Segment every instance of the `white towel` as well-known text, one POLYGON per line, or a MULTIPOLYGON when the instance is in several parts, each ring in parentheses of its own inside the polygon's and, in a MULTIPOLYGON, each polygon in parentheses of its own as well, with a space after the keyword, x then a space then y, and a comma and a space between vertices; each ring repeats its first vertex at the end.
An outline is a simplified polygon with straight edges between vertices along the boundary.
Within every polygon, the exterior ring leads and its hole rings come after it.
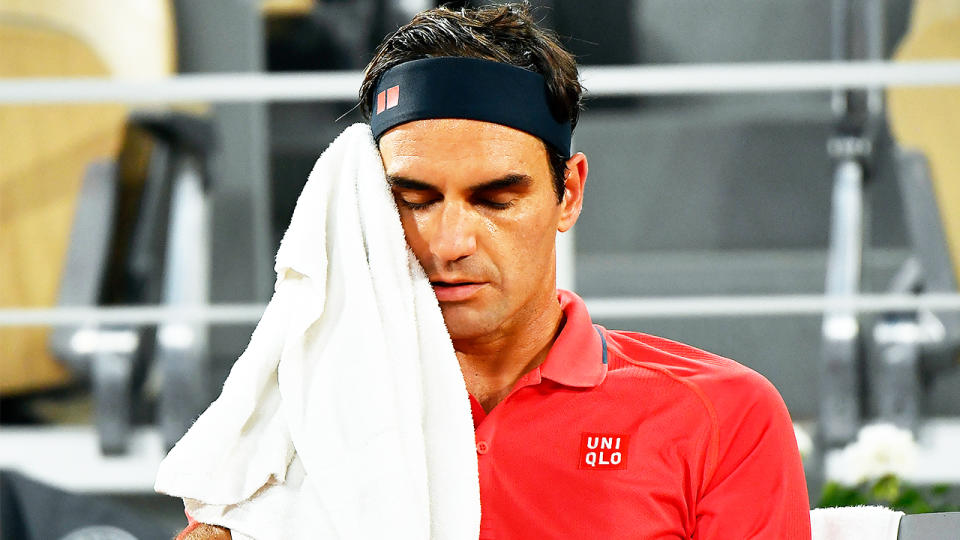
POLYGON ((474 431, 466 388, 434 294, 420 265, 406 246, 399 218, 369 126, 361 123, 347 128, 319 158, 302 192, 277 255, 275 291, 247 347, 233 367, 221 393, 160 464, 155 490, 183 498, 188 512, 199 521, 231 528, 236 538, 277 539, 476 539, 479 533, 480 509, 474 431))
POLYGON ((897 540, 900 520, 905 513, 878 506, 858 506, 854 507, 825 508, 811 510, 812 540, 897 540))

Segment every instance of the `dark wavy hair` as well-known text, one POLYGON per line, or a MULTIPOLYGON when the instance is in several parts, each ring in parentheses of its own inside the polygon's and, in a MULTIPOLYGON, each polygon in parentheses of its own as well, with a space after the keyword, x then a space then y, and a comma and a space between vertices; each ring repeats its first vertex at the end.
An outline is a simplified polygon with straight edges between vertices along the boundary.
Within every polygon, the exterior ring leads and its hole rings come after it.
MULTIPOLYGON (((373 93, 379 79, 390 68, 405 62, 423 58, 448 56, 481 58, 510 64, 541 74, 547 82, 549 108, 559 122, 570 121, 572 127, 576 127, 581 107, 582 90, 574 57, 562 47, 553 33, 539 27, 533 19, 527 3, 511 3, 456 11, 442 7, 421 12, 408 23, 384 39, 366 68, 359 94, 359 106, 364 118, 369 119, 371 114, 373 93)), ((563 201, 566 154, 545 143, 558 201, 563 201)))

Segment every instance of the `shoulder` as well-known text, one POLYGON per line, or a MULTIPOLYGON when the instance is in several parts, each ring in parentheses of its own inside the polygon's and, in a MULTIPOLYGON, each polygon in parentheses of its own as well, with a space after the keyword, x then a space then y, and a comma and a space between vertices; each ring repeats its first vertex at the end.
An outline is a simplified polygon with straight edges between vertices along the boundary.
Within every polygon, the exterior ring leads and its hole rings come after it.
MULTIPOLYGON (((702 403, 705 415, 700 417, 704 425, 709 425, 708 460, 709 478, 717 466, 723 474, 721 461, 727 460, 734 465, 754 448, 765 445, 772 445, 779 450, 775 454, 797 451, 789 413, 778 391, 767 379, 757 372, 730 359, 684 344, 650 335, 631 332, 608 332, 611 376, 621 370, 655 373, 657 377, 644 376, 646 381, 661 379, 663 389, 672 384, 672 390, 661 391, 661 395, 673 400, 669 405, 683 407, 693 399, 702 403)), ((636 388, 649 396, 649 384, 640 384, 636 388)))
POLYGON ((635 374, 647 371, 646 380, 652 376, 667 381, 681 392, 691 393, 697 396, 716 417, 736 416, 748 411, 756 414, 755 405, 771 405, 777 408, 782 407, 782 399, 773 385, 761 374, 731 359, 681 343, 667 339, 642 333, 621 331, 606 331, 609 354, 609 370, 612 375, 624 369, 635 374))
POLYGON ((762 391, 770 390, 773 386, 759 373, 733 360, 689 345, 652 335, 635 332, 605 330, 610 356, 610 371, 626 368, 634 367, 659 371, 678 379, 692 382, 703 388, 709 388, 720 385, 727 387, 733 385, 741 390, 753 388, 762 391))

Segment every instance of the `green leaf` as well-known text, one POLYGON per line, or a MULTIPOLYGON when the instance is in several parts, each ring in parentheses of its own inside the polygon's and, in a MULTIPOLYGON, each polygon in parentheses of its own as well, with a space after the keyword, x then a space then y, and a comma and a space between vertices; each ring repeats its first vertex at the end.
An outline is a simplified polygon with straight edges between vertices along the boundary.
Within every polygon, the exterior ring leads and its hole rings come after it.
POLYGON ((820 500, 816 506, 820 508, 851 506, 868 503, 866 496, 857 489, 844 486, 836 482, 831 481, 825 485, 820 500))
POLYGON ((876 481, 870 491, 872 497, 884 502, 889 503, 895 500, 899 496, 901 487, 899 478, 894 475, 885 475, 876 481))

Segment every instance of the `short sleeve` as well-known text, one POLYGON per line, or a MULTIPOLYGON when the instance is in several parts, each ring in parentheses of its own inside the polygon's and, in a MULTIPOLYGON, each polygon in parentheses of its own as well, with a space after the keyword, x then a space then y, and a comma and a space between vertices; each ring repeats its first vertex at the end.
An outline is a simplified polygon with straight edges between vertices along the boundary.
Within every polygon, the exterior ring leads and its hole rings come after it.
POLYGON ((697 522, 693 538, 700 540, 775 538, 782 540, 810 539, 809 503, 803 468, 791 420, 785 404, 773 385, 760 375, 746 369, 715 387, 708 393, 717 413, 717 463, 705 480, 696 504, 697 522))

